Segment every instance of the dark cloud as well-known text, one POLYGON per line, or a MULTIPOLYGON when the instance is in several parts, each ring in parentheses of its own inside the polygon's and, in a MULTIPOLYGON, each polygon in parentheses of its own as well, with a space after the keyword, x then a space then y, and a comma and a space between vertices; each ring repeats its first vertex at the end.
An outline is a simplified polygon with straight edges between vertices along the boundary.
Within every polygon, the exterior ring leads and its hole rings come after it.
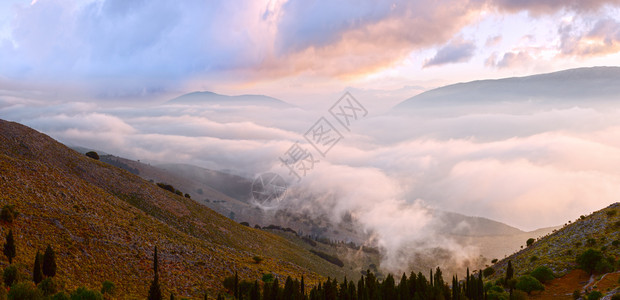
POLYGON ((465 62, 469 60, 474 54, 476 47, 474 43, 470 41, 465 41, 461 40, 452 42, 438 50, 435 56, 425 62, 424 67, 436 66, 453 63, 465 62))

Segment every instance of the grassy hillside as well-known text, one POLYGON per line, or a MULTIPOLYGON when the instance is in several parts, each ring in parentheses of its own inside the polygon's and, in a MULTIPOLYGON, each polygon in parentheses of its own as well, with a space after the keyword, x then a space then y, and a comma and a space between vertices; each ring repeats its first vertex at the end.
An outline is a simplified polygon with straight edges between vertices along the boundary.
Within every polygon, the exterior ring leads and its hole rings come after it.
MULTIPOLYGON (((545 266, 552 270, 557 279, 546 285, 547 291, 538 297, 542 299, 546 297, 569 297, 574 290, 581 290, 586 287, 595 289, 605 287, 604 293, 612 291, 620 286, 618 279, 620 275, 616 272, 605 274, 594 274, 591 278, 588 273, 578 269, 576 257, 589 249, 601 251, 605 257, 613 257, 617 262, 620 257, 620 203, 615 203, 603 209, 586 216, 582 216, 574 221, 570 221, 562 227, 543 237, 536 239, 534 243, 500 261, 492 266, 496 272, 488 279, 493 280, 504 276, 508 261, 512 261, 515 271, 515 277, 528 274, 539 266, 545 266)), ((617 263, 614 270, 618 269, 617 263)))
MULTIPOLYGON (((73 289, 81 285, 98 288, 103 280, 111 280, 116 284, 123 298, 145 297, 152 276, 151 261, 153 248, 158 245, 160 261, 160 279, 166 294, 171 291, 180 296, 198 298, 208 291, 212 295, 221 288, 221 279, 238 271, 241 278, 258 279, 263 273, 272 272, 278 276, 305 276, 308 283, 322 279, 320 275, 341 276, 341 270, 295 244, 273 234, 240 225, 189 199, 175 195, 131 173, 84 156, 44 135, 22 125, 0 120, 0 205, 14 205, 19 215, 13 223, 0 225, 0 234, 5 235, 9 229, 13 229, 17 245, 16 262, 26 277, 30 276, 35 252, 50 244, 56 249, 58 262, 58 281, 68 289, 73 289), (259 265, 252 262, 255 255, 264 259, 259 265)), ((4 268, 8 263, 3 255, 0 263, 4 268)))

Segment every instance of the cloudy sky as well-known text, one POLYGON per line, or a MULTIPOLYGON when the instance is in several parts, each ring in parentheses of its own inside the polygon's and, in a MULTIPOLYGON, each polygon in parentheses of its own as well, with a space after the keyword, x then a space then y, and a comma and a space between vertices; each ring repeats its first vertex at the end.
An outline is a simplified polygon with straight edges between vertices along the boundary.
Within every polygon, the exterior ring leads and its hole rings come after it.
POLYGON ((482 79, 529 75, 579 67, 620 66, 620 0, 530 0, 350 1, 316 0, 261 1, 67 0, 4 0, 0 2, 0 118, 20 122, 67 143, 144 161, 187 163, 214 169, 225 169, 251 177, 264 171, 286 172, 279 159, 296 143, 314 152, 303 136, 320 117, 329 118, 344 137, 325 157, 313 152, 321 162, 294 187, 299 201, 330 212, 335 223, 347 212, 363 221, 363 228, 377 233, 379 242, 394 253, 404 249, 432 224, 426 206, 495 219, 526 230, 559 225, 617 201, 620 193, 620 105, 613 101, 602 108, 589 98, 567 103, 550 102, 545 105, 501 102, 494 107, 474 106, 437 107, 423 114, 395 114, 391 106, 426 90, 451 83, 482 79), (266 94, 296 105, 286 109, 256 105, 194 105, 170 104, 165 101, 198 89, 227 94, 266 94), (348 89, 369 113, 348 129, 339 126, 327 111, 348 89))
POLYGON ((0 86, 59 91, 58 87, 85 97, 104 98, 140 98, 153 99, 195 90, 211 90, 226 94, 247 93, 269 94, 293 102, 311 101, 308 95, 339 91, 346 87, 365 89, 395 90, 410 86, 433 87, 443 84, 482 78, 495 78, 544 72, 583 66, 618 64, 620 57, 620 13, 617 0, 501 0, 383 1, 370 0, 340 1, 318 0, 261 1, 247 0, 232 1, 96 0, 4 0, 0 4, 0 86))

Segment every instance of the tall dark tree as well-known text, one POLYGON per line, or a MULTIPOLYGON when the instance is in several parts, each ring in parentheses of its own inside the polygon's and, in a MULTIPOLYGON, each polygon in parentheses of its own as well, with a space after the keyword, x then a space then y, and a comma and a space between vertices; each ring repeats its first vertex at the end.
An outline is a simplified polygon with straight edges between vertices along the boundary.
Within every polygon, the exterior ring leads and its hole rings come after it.
POLYGON ((301 279, 300 288, 300 292, 302 296, 302 298, 305 294, 305 288, 304 277, 302 274, 301 279))
POLYGON ((154 278, 151 284, 148 295, 148 300, 161 300, 164 298, 163 297, 159 283, 158 270, 158 266, 157 247, 155 247, 154 254, 153 264, 154 268, 154 278))
POLYGON ((514 285, 515 285, 512 279, 513 279, 514 275, 514 270, 512 266, 511 260, 509 260, 508 263, 506 271, 505 282, 506 286, 508 286, 509 290, 509 296, 512 297, 514 285))
POLYGON ((409 292, 409 288, 407 276, 404 272, 397 287, 399 298, 404 300, 406 299, 410 299, 409 292))
POLYGON ((48 277, 52 277, 55 276, 57 267, 56 262, 55 253, 51 246, 51 245, 48 244, 43 257, 42 271, 44 275, 48 277))
POLYGON ((9 232, 6 237, 6 241, 4 247, 3 252, 7 257, 9 261, 9 264, 13 264, 12 263, 13 258, 16 256, 16 250, 14 238, 12 231, 13 230, 9 230, 9 232))
POLYGON ((36 252, 33 270, 33 280, 35 284, 39 284, 43 279, 43 275, 41 263, 41 255, 39 251, 36 252))
POLYGON ((254 284, 250 291, 250 300, 260 300, 260 287, 257 280, 255 280, 254 284))
POLYGON ((234 297, 237 299, 239 299, 239 280, 237 272, 235 272, 234 289, 234 297))

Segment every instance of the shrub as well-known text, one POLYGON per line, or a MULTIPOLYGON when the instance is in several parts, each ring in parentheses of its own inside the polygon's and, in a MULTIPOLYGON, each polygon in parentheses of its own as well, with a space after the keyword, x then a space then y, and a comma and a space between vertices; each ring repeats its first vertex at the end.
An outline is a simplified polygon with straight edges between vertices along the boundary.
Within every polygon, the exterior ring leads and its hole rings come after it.
POLYGON ((483 276, 486 278, 490 276, 495 273, 495 269, 491 267, 488 267, 483 270, 483 276))
POLYGON ((8 294, 8 299, 13 300, 37 300, 41 299, 41 300, 45 299, 41 292, 36 288, 32 282, 20 282, 12 285, 8 294))
POLYGON ((73 300, 102 300, 103 296, 98 291, 90 290, 82 286, 72 293, 71 294, 70 299, 73 300))
POLYGON ((519 278, 516 285, 516 288, 525 292, 529 295, 531 292, 536 291, 542 291, 544 290, 544 286, 542 285, 540 281, 533 277, 528 275, 526 275, 519 278))
POLYGON ((163 183, 157 183, 157 186, 165 190, 167 190, 174 193, 175 192, 175 188, 171 185, 163 183))
POLYGON ((93 151, 90 151, 85 154, 86 156, 96 160, 99 160, 100 158, 97 152, 93 151))
POLYGON ((102 283, 101 294, 103 294, 114 295, 116 290, 115 284, 112 282, 107 280, 102 283))
POLYGON ((538 260, 538 256, 534 255, 533 254, 530 258, 530 262, 534 262, 534 261, 538 260))
POLYGON ((524 292, 519 290, 515 290, 510 298, 512 300, 527 300, 529 295, 524 292))
POLYGON ((601 298, 603 296, 601 292, 597 291, 593 291, 589 293, 587 297, 588 300, 597 300, 601 298))
POLYGON ((265 275, 264 273, 261 280, 266 283, 270 283, 273 282, 274 278, 273 274, 269 273, 266 273, 265 275))
POLYGON ((575 290, 572 295, 573 299, 577 300, 581 298, 581 294, 579 290, 575 290))
POLYGON ((191 195, 190 195, 187 193, 185 193, 184 196, 186 198, 191 199, 191 195))
POLYGON ((3 206, 0 212, 0 221, 10 224, 13 222, 16 216, 16 212, 14 206, 15 205, 7 205, 3 206))
POLYGON ((51 297, 51 300, 70 300, 70 296, 63 292, 60 292, 51 297))
POLYGON ((498 259, 496 258, 494 259, 492 259, 491 262, 492 263, 494 264, 498 262, 498 259))
POLYGON ((592 238, 588 238, 590 239, 587 239, 586 244, 588 246, 592 246, 596 245, 596 240, 592 238))
POLYGON ((552 271, 547 267, 545 266, 539 266, 533 271, 529 274, 541 282, 544 283, 551 280, 555 278, 552 271))
POLYGON ((487 300, 508 300, 509 296, 506 292, 502 290, 500 291, 494 290, 490 290, 487 294, 487 300))
POLYGON ((528 246, 528 247, 532 245, 535 241, 535 239, 533 238, 529 238, 526 242, 526 246, 528 246))
POLYGON ((612 242, 612 246, 617 247, 620 245, 620 241, 619 240, 615 240, 613 241, 612 242))
POLYGON ((603 259, 603 254, 599 251, 591 249, 588 249, 577 257, 576 262, 578 263, 579 267, 586 271, 591 273, 595 270, 597 263, 603 259))
POLYGON ((258 256, 254 256, 253 259, 256 264, 260 264, 258 263, 262 262, 263 259, 262 258, 258 256))
POLYGON ((610 210, 606 212, 606 215, 610 217, 615 216, 617 212, 616 210, 610 210))
POLYGON ((614 294, 611 298, 611 300, 620 300, 620 294, 614 294))
POLYGON ((247 222, 242 222, 239 224, 246 226, 250 227, 249 226, 249 223, 247 222))
POLYGON ((608 259, 602 259, 598 261, 595 266, 594 269, 597 273, 608 273, 614 271, 614 269, 613 264, 608 261, 608 259))
POLYGON ((3 279, 5 286, 9 286, 9 287, 13 285, 13 283, 17 282, 18 278, 18 271, 16 267, 12 265, 8 265, 4 270, 3 275, 3 279))
POLYGON ((39 283, 38 287, 40 291, 41 289, 42 294, 46 296, 50 296, 56 293, 57 293, 58 288, 56 283, 50 276, 39 283))

